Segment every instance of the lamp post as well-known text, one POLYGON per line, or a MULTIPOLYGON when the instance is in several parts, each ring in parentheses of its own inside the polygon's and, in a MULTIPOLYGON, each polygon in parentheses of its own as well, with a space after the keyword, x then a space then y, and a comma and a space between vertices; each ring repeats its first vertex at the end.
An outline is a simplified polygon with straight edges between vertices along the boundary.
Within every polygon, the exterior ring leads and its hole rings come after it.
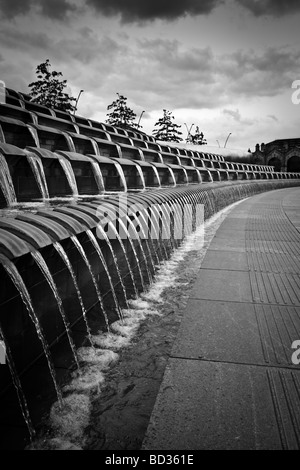
POLYGON ((190 128, 189 130, 186 123, 184 123, 187 129, 188 134, 187 135, 186 141, 188 141, 190 133, 191 133, 192 128, 194 125, 193 123, 190 128))
POLYGON ((85 90, 80 90, 80 91, 76 100, 74 111, 73 115, 74 113, 74 116, 77 110, 77 106, 79 99, 81 95, 84 91, 85 90))
POLYGON ((231 134, 230 132, 227 137, 225 142, 224 147, 225 148, 229 138, 231 134))
POLYGON ((142 116, 143 115, 145 111, 143 110, 140 115, 137 126, 138 129, 140 127, 140 123, 142 116))

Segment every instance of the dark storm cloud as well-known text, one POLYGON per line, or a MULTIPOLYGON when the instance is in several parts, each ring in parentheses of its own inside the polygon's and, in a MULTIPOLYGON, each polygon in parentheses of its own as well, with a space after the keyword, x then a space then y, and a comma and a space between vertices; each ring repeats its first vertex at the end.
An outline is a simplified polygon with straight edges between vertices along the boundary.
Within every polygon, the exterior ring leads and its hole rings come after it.
POLYGON ((31 4, 31 0, 0 0, 0 10, 3 16, 7 18, 12 18, 17 15, 20 14, 25 14, 29 9, 31 4))
POLYGON ((36 0, 35 2, 43 15, 50 18, 55 19, 63 19, 70 13, 77 10, 75 6, 69 3, 65 0, 36 0))
POLYGON ((33 31, 29 32, 25 32, 21 31, 17 28, 13 28, 8 25, 4 25, 0 31, 0 41, 2 46, 10 50, 20 50, 28 51, 29 47, 32 50, 42 49, 43 50, 49 50, 52 44, 52 41, 49 36, 44 33, 35 32, 33 31))
POLYGON ((123 23, 151 21, 157 19, 171 20, 188 15, 202 15, 209 14, 217 5, 224 3, 224 0, 125 0, 86 0, 86 4, 93 7, 97 11, 106 16, 120 15, 123 23))
POLYGON ((32 10, 38 11, 40 13, 44 16, 52 19, 61 20, 65 18, 69 13, 76 10, 76 7, 68 2, 67 0, 0 0, 0 12, 4 18, 11 19, 21 14, 26 14, 32 10))
POLYGON ((240 0, 238 2, 251 11, 256 17, 264 15, 278 17, 282 16, 295 13, 300 11, 300 4, 299 0, 240 0))

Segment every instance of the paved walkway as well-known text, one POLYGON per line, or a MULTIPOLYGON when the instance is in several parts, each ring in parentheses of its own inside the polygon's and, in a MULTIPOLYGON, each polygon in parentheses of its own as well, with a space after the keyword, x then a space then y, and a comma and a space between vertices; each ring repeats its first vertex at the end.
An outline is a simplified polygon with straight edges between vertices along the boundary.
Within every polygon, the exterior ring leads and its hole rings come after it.
POLYGON ((300 366, 292 363, 292 342, 300 339, 300 187, 274 191, 255 196, 239 204, 225 219, 218 230, 205 256, 182 320, 181 326, 170 357, 151 418, 143 445, 143 449, 156 450, 242 449, 300 449, 300 366))

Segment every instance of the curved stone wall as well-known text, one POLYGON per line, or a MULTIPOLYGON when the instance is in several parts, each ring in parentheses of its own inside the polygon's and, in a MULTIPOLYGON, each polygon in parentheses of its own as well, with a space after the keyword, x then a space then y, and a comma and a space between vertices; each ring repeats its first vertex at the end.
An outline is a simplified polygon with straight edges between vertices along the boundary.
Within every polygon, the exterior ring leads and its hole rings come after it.
POLYGON ((56 344, 61 335, 66 334, 66 327, 59 310, 58 300, 53 293, 53 288, 34 256, 38 252, 46 264, 52 277, 65 311, 70 328, 82 319, 82 306, 78 300, 78 293, 66 262, 57 250, 58 244, 62 247, 73 270, 86 312, 98 309, 101 327, 108 328, 109 323, 117 318, 118 310, 111 295, 111 287, 117 290, 118 307, 124 307, 127 299, 133 296, 147 285, 153 276, 156 264, 178 246, 184 236, 192 231, 203 220, 195 211, 203 206, 204 220, 231 203, 259 192, 300 184, 297 180, 268 181, 228 182, 178 187, 135 194, 111 195, 100 201, 95 200, 88 202, 40 210, 33 214, 21 211, 13 217, 0 217, 0 279, 2 288, 0 301, 1 311, 0 324, 7 341, 10 345, 16 366, 20 373, 44 352, 35 325, 29 318, 27 304, 24 300, 25 295, 7 267, 12 263, 24 282, 33 307, 50 346, 56 344), (110 284, 95 245, 96 240, 112 278, 110 284), (106 312, 105 317, 97 296, 92 274, 96 280, 106 312), (122 291, 115 264, 116 258, 121 272, 121 278, 126 281, 122 291), (74 242, 76 238, 88 260, 88 265, 74 242), (130 266, 125 258, 126 251, 130 266))
MULTIPOLYGON (((205 220, 231 203, 260 192, 300 185, 299 173, 275 173, 272 167, 225 161, 224 157, 156 143, 152 137, 128 129, 124 130, 76 116, 41 107, 23 99, 19 106, 0 104, 0 211, 0 341, 5 344, 9 368, 0 368, 0 414, 17 414, 12 394, 22 404, 23 391, 26 399, 36 401, 36 396, 44 396, 45 389, 58 394, 64 380, 62 371, 76 368, 78 364, 76 348, 89 342, 94 331, 108 331, 113 320, 122 319, 122 309, 151 283, 158 265, 178 247, 183 239, 205 220)), ((24 419, 24 412, 14 418, 16 423, 24 419)))

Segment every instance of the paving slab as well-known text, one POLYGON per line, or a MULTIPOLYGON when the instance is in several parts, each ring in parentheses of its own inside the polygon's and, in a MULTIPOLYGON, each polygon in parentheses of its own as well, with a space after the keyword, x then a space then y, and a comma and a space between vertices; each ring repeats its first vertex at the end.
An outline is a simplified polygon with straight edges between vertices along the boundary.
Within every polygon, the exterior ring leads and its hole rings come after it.
POLYGON ((215 236, 212 241, 210 245, 210 250, 226 251, 241 252, 246 252, 246 249, 245 238, 239 237, 241 238, 235 237, 237 236, 233 237, 234 233, 235 232, 231 232, 230 235, 225 233, 219 236, 215 236))
POLYGON ((250 273, 241 271, 209 269, 201 269, 191 292, 190 297, 196 299, 220 300, 238 302, 249 302, 253 301, 250 280, 250 273))
POLYGON ((177 339, 172 349, 171 356, 184 358, 232 362, 241 363, 254 363, 265 364, 265 358, 262 346, 259 327, 257 322, 255 309, 253 303, 245 304, 230 302, 219 302, 207 300, 199 300, 189 299, 186 309, 185 315, 181 323, 177 339), (227 346, 230 342, 230 348, 227 346))
POLYGON ((248 218, 236 217, 230 217, 230 213, 223 222, 222 225, 222 230, 228 230, 236 232, 238 231, 244 233, 246 227, 247 219, 248 218))
POLYGON ((226 270, 245 271, 249 271, 248 260, 246 253, 240 252, 225 251, 219 250, 218 251, 212 250, 208 250, 204 259, 201 265, 202 269, 211 269, 226 270))

